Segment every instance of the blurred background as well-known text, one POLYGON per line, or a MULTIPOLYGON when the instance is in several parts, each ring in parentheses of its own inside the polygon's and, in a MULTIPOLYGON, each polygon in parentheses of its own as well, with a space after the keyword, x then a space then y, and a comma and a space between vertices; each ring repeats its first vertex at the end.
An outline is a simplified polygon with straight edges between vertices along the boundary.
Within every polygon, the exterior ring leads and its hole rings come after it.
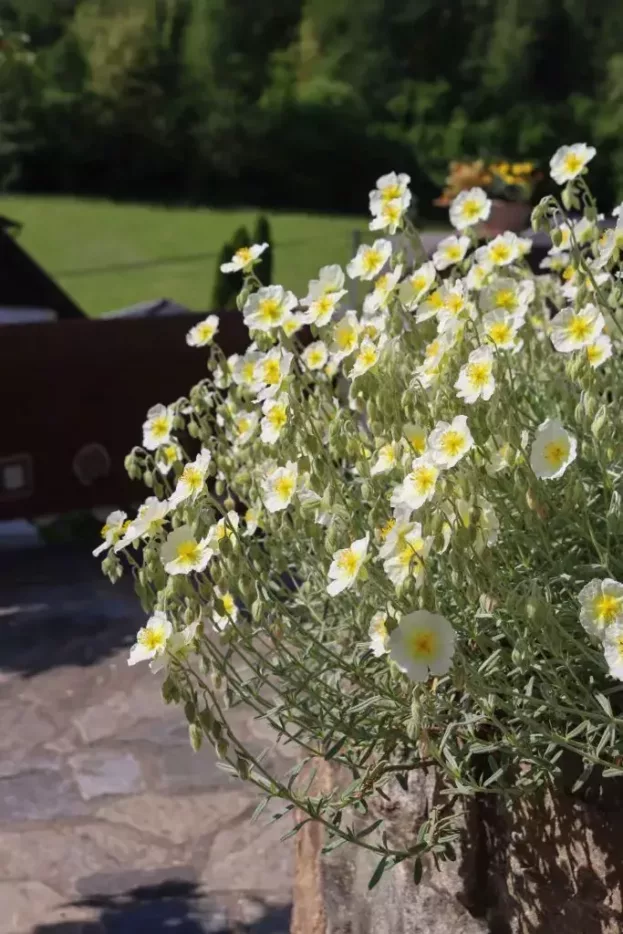
POLYGON ((592 178, 600 204, 614 204, 623 186, 623 5, 617 0, 258 0, 0 0, 0 23, 5 31, 0 69, 0 182, 5 193, 0 209, 24 223, 23 241, 90 315, 165 293, 192 308, 206 308, 212 303, 216 254, 241 223, 253 227, 258 206, 268 214, 277 243, 274 279, 299 290, 323 262, 347 260, 351 251, 350 233, 366 212, 366 195, 378 175, 391 169, 410 172, 420 218, 436 227, 445 223, 446 213, 432 206, 452 159, 529 160, 546 169, 550 155, 561 143, 587 140, 599 148, 599 172, 592 178))

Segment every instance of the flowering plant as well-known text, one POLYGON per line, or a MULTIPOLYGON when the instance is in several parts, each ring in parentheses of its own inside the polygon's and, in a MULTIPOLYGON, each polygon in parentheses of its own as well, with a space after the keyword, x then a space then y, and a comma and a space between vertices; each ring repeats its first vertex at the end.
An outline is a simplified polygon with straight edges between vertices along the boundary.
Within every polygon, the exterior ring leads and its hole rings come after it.
POLYGON ((189 333, 189 344, 209 349, 210 378, 193 387, 187 398, 149 410, 142 444, 127 457, 127 469, 154 491, 133 519, 114 512, 103 531, 104 570, 114 581, 129 563, 148 619, 128 660, 164 670, 163 698, 183 706, 194 748, 207 736, 227 767, 275 798, 325 824, 329 848, 349 840, 378 854, 380 870, 413 858, 431 850, 438 858, 451 857, 458 803, 472 794, 523 795, 557 779, 566 757, 575 761, 578 788, 596 768, 606 776, 623 774, 623 559, 619 547, 623 525, 623 413, 620 370, 623 221, 602 237, 585 175, 594 149, 580 144, 557 151, 550 167, 563 195, 542 201, 533 213, 534 227, 550 232, 553 244, 542 276, 533 275, 525 259, 532 243, 509 232, 481 245, 476 231, 491 205, 480 187, 458 194, 449 211, 455 230, 427 261, 408 217, 409 178, 392 173, 380 179, 370 197, 373 229, 397 233, 360 247, 347 268, 325 266, 300 300, 280 286, 262 287, 254 271, 261 249, 238 256, 246 277, 238 303, 253 339, 246 353, 225 358, 213 338, 223 320, 213 315, 189 333), (357 831, 351 817, 396 779, 406 785, 410 771, 435 767, 446 795, 411 839, 394 841, 375 820, 357 831), (227 711, 244 703, 285 742, 299 743, 303 758, 287 775, 278 775, 237 736, 227 711), (318 756, 336 760, 351 775, 351 784, 315 795, 311 763, 318 756))
POLYGON ((451 162, 444 190, 435 203, 440 206, 448 206, 459 193, 477 186, 482 187, 491 197, 509 201, 530 202, 536 183, 542 178, 532 162, 521 162, 511 163, 503 161, 487 164, 482 160, 472 162, 451 162))

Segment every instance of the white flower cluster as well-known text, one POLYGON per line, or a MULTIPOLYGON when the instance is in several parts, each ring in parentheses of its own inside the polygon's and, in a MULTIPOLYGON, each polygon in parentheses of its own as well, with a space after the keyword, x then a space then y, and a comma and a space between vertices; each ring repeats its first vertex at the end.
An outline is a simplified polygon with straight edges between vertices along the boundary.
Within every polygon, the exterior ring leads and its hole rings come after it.
MULTIPOLYGON (((228 319, 212 315, 188 333, 189 344, 208 349, 211 379, 193 388, 188 398, 149 410, 142 443, 127 459, 131 475, 144 478, 152 492, 133 519, 114 512, 103 529, 104 568, 116 578, 126 555, 150 620, 139 633, 129 662, 147 659, 167 670, 166 697, 184 701, 194 738, 203 730, 222 753, 234 742, 233 768, 248 774, 217 695, 249 703, 282 733, 315 748, 343 736, 342 764, 369 761, 371 788, 397 767, 386 757, 432 757, 459 794, 478 790, 482 777, 476 749, 500 763, 487 779, 487 790, 503 790, 511 779, 537 788, 562 747, 608 768, 623 755, 623 731, 602 732, 610 676, 623 681, 623 572, 618 545, 623 529, 623 416, 620 373, 623 223, 603 233, 586 179, 591 146, 562 147, 551 160, 551 177, 563 187, 561 201, 549 197, 534 210, 534 225, 550 232, 552 244, 541 275, 534 276, 526 261, 532 241, 511 231, 484 241, 479 231, 492 206, 478 187, 457 196, 449 211, 456 233, 441 240, 430 260, 412 266, 418 243, 409 216, 409 176, 393 173, 381 177, 370 195, 371 235, 346 266, 323 266, 301 299, 278 285, 262 286, 253 271, 266 244, 241 249, 223 269, 245 273, 240 308, 252 341, 244 352, 225 357, 213 339, 228 319), (279 706, 266 698, 282 691, 279 706)), ((272 785, 254 760, 256 782, 293 801, 291 787, 272 785)))

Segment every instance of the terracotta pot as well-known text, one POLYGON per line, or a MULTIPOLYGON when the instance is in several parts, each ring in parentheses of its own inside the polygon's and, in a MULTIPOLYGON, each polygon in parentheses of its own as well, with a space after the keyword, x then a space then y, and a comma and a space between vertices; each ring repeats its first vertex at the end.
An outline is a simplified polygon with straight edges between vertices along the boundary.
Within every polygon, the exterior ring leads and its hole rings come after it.
POLYGON ((512 231, 518 233, 525 229, 528 224, 531 211, 530 205, 522 202, 506 201, 493 198, 490 215, 487 221, 480 225, 480 231, 483 236, 493 237, 506 231, 512 231))

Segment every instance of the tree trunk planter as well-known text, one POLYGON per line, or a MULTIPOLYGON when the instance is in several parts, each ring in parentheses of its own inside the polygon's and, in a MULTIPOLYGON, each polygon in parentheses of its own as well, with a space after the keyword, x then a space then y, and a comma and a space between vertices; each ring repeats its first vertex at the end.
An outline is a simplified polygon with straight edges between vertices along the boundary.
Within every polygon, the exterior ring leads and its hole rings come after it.
MULTIPOLYGON (((602 788, 590 789, 581 798, 560 792, 510 805, 494 797, 467 801, 463 822, 463 834, 456 861, 435 865, 431 858, 425 858, 422 880, 417 887, 413 882, 411 864, 402 864, 384 876, 376 888, 367 890, 377 859, 373 853, 347 845, 321 857, 324 834, 321 825, 307 824, 298 835, 292 934, 618 934, 623 928, 623 862, 620 843, 623 831, 623 784, 610 778, 602 788)), ((378 802, 376 809, 385 820, 388 834, 413 838, 436 794, 435 773, 411 773, 409 791, 393 788, 390 802, 378 802)), ((318 774, 323 790, 329 790, 338 778, 334 764, 322 763, 318 774)))
POLYGON ((518 233, 522 232, 529 224, 531 209, 530 205, 522 202, 506 201, 499 199, 493 199, 489 218, 480 227, 481 235, 488 237, 493 237, 507 231, 518 233))

